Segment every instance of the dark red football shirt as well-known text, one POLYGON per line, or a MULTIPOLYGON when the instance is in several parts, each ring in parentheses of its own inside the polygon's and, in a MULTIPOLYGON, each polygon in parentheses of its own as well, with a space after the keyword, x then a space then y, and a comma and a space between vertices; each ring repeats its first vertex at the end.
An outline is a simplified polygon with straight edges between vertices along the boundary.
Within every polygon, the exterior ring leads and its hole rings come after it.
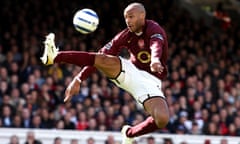
MULTIPOLYGON (((162 79, 166 78, 167 74, 167 66, 166 66, 168 54, 168 43, 166 34, 163 28, 160 26, 155 22, 151 20, 146 20, 143 30, 142 34, 138 35, 132 32, 130 32, 128 28, 125 29, 118 34, 108 43, 99 51, 106 54, 108 54, 118 56, 122 49, 124 48, 128 49, 128 50, 130 54, 130 59, 133 64, 138 68, 142 70, 144 70, 152 74, 161 79, 162 79), (164 68, 164 70, 162 73, 152 72, 151 73, 150 66, 151 61, 155 61, 156 60, 160 60, 164 68)), ((82 71, 82 75, 86 72, 82 71)), ((89 69, 88 71, 89 73, 90 68, 86 68, 89 69)))
POLYGON ((130 54, 130 59, 133 64, 138 68, 149 72, 161 79, 166 78, 167 72, 167 66, 166 66, 168 54, 168 43, 166 34, 163 28, 160 26, 155 22, 151 20, 146 20, 146 21, 145 25, 143 29, 143 33, 139 36, 132 32, 130 32, 128 28, 127 28, 114 37, 110 42, 103 47, 100 51, 106 54, 117 55, 118 55, 122 48, 127 48, 130 54), (159 59, 164 67, 164 72, 162 73, 151 72, 150 68, 150 64, 152 60, 156 60, 159 59))

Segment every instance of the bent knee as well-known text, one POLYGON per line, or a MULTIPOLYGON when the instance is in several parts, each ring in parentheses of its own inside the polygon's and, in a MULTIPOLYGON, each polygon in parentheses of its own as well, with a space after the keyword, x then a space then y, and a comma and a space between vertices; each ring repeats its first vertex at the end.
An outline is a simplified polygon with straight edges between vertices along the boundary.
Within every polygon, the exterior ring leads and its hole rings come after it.
POLYGON ((168 124, 169 120, 169 115, 167 113, 163 113, 161 114, 160 114, 154 118, 155 122, 158 127, 159 128, 163 128, 168 124))
POLYGON ((169 120, 169 110, 167 104, 165 100, 159 97, 153 97, 155 98, 148 99, 144 104, 145 108, 150 115, 154 118, 156 124, 159 128, 163 128, 168 124, 169 120))
POLYGON ((119 58, 115 56, 108 55, 102 54, 97 54, 95 58, 95 62, 94 66, 99 70, 103 72, 106 76, 110 78, 114 78, 118 75, 119 75, 121 67, 120 64, 121 64, 119 58))

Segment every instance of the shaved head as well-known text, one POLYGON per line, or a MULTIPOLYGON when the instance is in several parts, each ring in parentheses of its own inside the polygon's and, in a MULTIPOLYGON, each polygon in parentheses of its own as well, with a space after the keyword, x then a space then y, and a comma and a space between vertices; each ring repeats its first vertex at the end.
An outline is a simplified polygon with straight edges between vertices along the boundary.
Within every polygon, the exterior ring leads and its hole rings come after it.
POLYGON ((135 2, 136 3, 132 3, 127 6, 124 11, 124 14, 129 11, 134 10, 140 13, 144 13, 144 16, 146 12, 144 7, 143 4, 135 2))
POLYGON ((142 29, 145 23, 146 12, 144 6, 140 3, 134 2, 136 3, 132 3, 127 6, 124 11, 124 15, 125 21, 128 27, 128 28, 131 32, 140 33, 142 32, 142 29))

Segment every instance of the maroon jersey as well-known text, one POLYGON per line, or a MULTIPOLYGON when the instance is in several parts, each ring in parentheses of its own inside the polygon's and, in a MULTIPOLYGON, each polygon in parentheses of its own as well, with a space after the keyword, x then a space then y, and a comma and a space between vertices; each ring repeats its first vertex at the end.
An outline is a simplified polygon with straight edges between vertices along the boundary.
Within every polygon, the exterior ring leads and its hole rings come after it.
POLYGON ((142 70, 144 70, 156 76, 161 79, 162 79, 166 78, 167 74, 167 69, 166 62, 167 64, 168 47, 168 43, 166 34, 163 28, 160 26, 155 22, 151 20, 146 20, 146 21, 145 25, 143 29, 143 33, 139 35, 136 35, 136 33, 130 32, 128 28, 127 28, 114 37, 111 41, 104 46, 100 51, 106 54, 114 55, 118 56, 122 48, 127 48, 130 54, 130 59, 133 64, 138 68, 142 70), (152 61, 154 61, 159 59, 165 70, 161 73, 155 72, 151 72, 150 67, 151 60, 152 61))

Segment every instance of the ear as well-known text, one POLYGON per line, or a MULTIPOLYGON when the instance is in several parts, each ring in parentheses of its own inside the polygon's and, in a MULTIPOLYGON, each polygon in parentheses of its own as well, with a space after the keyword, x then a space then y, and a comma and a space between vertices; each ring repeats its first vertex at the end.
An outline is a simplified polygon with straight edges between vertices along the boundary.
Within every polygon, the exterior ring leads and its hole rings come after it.
POLYGON ((140 14, 141 19, 145 19, 146 14, 143 12, 141 13, 140 14))

